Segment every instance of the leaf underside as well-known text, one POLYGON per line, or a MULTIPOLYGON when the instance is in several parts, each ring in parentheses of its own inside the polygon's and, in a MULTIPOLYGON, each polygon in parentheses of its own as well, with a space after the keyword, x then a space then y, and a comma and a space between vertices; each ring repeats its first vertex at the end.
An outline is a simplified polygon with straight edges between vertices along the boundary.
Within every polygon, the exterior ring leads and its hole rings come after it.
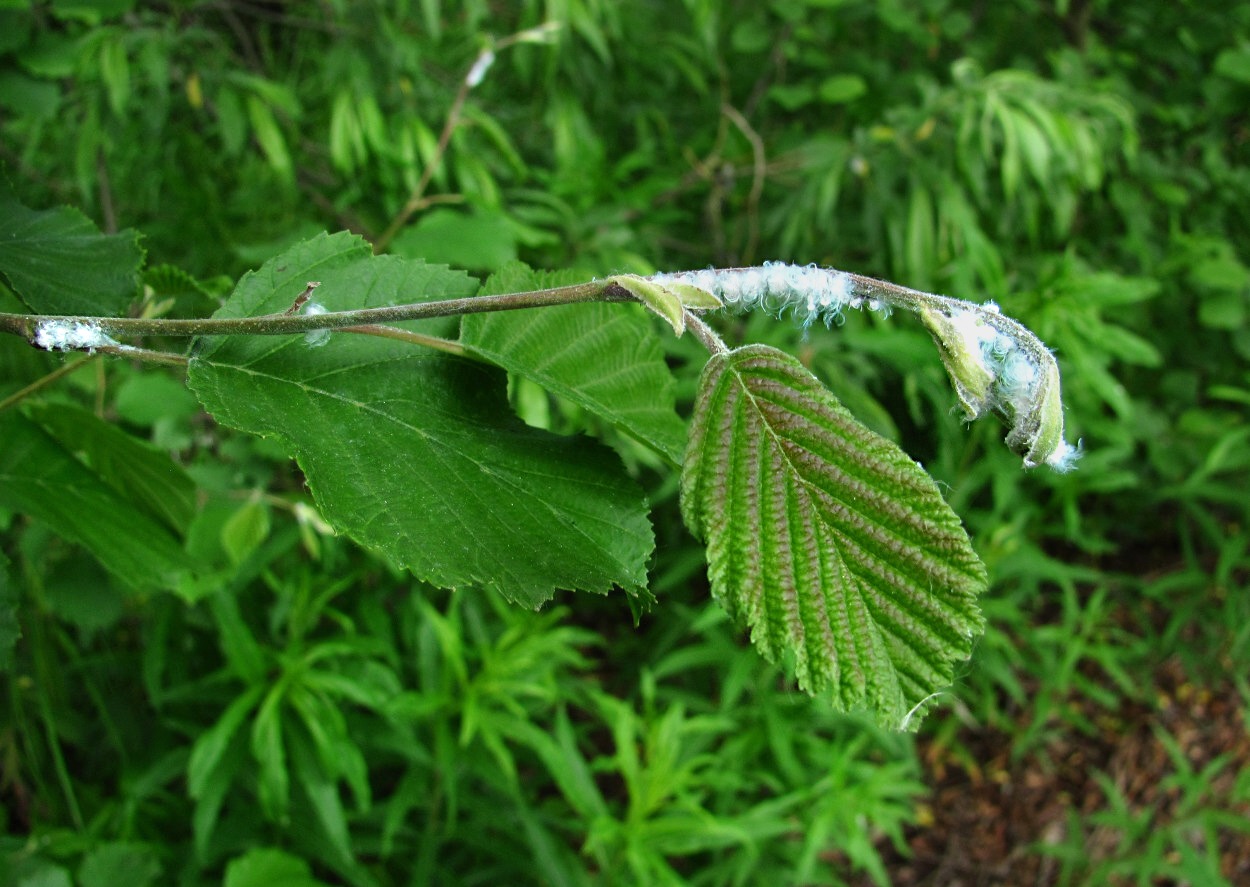
POLYGON ((891 726, 912 726, 937 691, 951 683, 954 661, 966 659, 983 622, 974 600, 986 585, 986 573, 958 520, 924 470, 895 445, 858 423, 796 358, 758 344, 712 357, 702 377, 683 472, 681 510, 692 531, 707 540, 712 595, 738 620, 750 627, 752 642, 770 662, 792 655, 799 684, 811 693, 829 693, 842 709, 866 705, 891 726))
MULTIPOLYGON (((487 586, 524 605, 539 606, 558 588, 605 592, 618 585, 630 591, 643 589, 653 541, 644 497, 610 450, 586 438, 564 438, 526 426, 513 416, 506 400, 506 377, 499 369, 394 340, 337 331, 324 346, 311 347, 303 336, 214 338, 198 341, 187 378, 205 405, 223 424, 283 440, 298 460, 324 517, 338 528, 437 586, 487 586)), ((464 274, 391 256, 373 257, 367 243, 347 235, 332 235, 301 244, 244 278, 221 313, 229 317, 285 311, 310 280, 320 282, 315 299, 332 311, 469 295, 477 286, 464 274)), ((401 324, 424 333, 448 332, 446 320, 401 324)))

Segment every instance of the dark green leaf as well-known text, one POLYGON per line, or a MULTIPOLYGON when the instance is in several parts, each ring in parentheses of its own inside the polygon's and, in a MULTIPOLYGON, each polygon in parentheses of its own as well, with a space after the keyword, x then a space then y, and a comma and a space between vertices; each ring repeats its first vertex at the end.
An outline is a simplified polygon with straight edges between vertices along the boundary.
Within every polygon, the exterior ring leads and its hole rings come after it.
POLYGON ((88 468, 39 427, 12 411, 0 415, 0 507, 27 514, 48 523, 58 534, 87 548, 116 576, 135 587, 172 587, 190 563, 178 540, 164 526, 116 492, 97 472, 88 468))
POLYGON ((335 778, 325 770, 302 731, 292 730, 290 734, 292 764, 300 785, 310 804, 310 810, 321 830, 330 852, 326 856, 339 865, 351 866, 355 861, 345 814, 335 778))
POLYGON ((9 572, 9 562, 6 556, 0 551, 0 675, 11 667, 15 645, 22 635, 17 614, 19 601, 15 584, 11 580, 9 572))
MULTIPOLYGON (((685 424, 675 411, 675 385, 650 321, 637 306, 592 303, 539 310, 470 315, 462 321, 462 341, 477 354, 579 405, 678 463, 685 445, 685 424)), ((558 277, 536 274, 517 264, 489 279, 482 294, 524 291, 578 282, 577 274, 558 277)))
POLYGON ((895 445, 858 424, 796 359, 766 346, 750 346, 711 358, 702 378, 683 475, 682 511, 693 532, 706 538, 713 595, 737 618, 751 627, 753 644, 772 662, 792 653, 800 686, 814 692, 830 692, 842 708, 868 704, 885 724, 907 727, 933 694, 951 681, 953 661, 967 657, 982 621, 974 600, 986 584, 986 573, 958 521, 927 474, 895 445))
POLYGON ((250 688, 231 703, 212 727, 198 737, 192 750, 188 764, 187 779, 188 790, 192 798, 201 798, 219 775, 221 764, 232 741, 249 715, 260 701, 266 689, 262 684, 250 688))
POLYGON ((20 204, 5 184, 0 181, 0 272, 13 290, 31 310, 47 314, 120 315, 137 295, 139 269, 144 255, 135 232, 128 231, 113 235, 102 235, 91 221, 79 211, 67 207, 35 212, 20 204))
MULTIPOLYGON (((299 461, 322 514, 331 523, 429 581, 447 587, 478 585, 496 589, 512 600, 538 607, 558 588, 608 592, 615 584, 632 591, 642 589, 653 543, 643 495, 610 451, 588 440, 557 437, 523 425, 507 407, 504 373, 474 362, 387 339, 336 333, 324 347, 310 347, 303 337, 223 337, 199 342, 188 379, 207 407, 225 424, 283 440, 299 461)), ((333 235, 302 243, 243 279, 219 316, 245 316, 285 310, 312 279, 322 282, 317 299, 332 311, 468 294, 475 286, 466 275, 389 256, 372 257, 369 245, 350 235, 333 235)))
POLYGON ((67 405, 40 405, 31 408, 30 415, 67 449, 81 456, 89 467, 119 495, 164 523, 180 535, 185 532, 195 511, 197 487, 184 470, 166 455, 79 407, 67 405))

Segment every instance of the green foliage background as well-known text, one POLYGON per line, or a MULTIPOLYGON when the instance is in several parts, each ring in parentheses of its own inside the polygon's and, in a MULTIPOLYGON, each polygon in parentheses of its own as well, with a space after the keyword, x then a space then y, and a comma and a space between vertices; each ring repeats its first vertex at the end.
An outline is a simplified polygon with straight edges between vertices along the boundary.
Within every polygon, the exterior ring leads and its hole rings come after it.
MULTIPOLYGON (((8 3, 0 11, 0 160, 26 206, 76 205, 107 231, 142 230, 150 290, 172 315, 204 314, 245 270, 324 228, 380 236, 418 187, 468 68, 490 40, 554 20, 554 42, 509 46, 470 94, 418 210, 389 250, 485 275, 516 259, 579 277, 785 260, 834 266, 968 299, 994 299, 1054 347, 1064 374, 1069 430, 1088 450, 1075 474, 1024 473, 988 424, 965 428, 926 333, 908 319, 859 318, 806 336, 764 316, 733 322, 727 335, 795 352, 863 422, 898 442, 936 477, 990 569, 986 636, 919 741, 958 756, 969 736, 999 735, 1015 757, 1041 755, 1157 700, 1156 669, 1177 662, 1194 684, 1245 698, 1250 652, 1247 523, 1250 504, 1250 259, 1250 6, 1020 0, 991 4, 849 0, 311 3, 8 3)), ((888 848, 921 820, 926 790, 916 743, 805 698, 756 656, 708 598, 701 551, 681 528, 674 473, 656 454, 519 378, 510 389, 516 410, 533 425, 595 434, 619 451, 656 508, 658 553, 649 584, 660 605, 635 628, 625 596, 565 598, 538 615, 469 589, 453 595, 417 586, 397 567, 324 532, 289 461, 270 444, 208 424, 177 373, 94 360, 43 393, 4 434, 56 435, 75 464, 110 425, 128 430, 113 457, 144 465, 139 450, 173 456, 180 469, 143 513, 201 566, 176 597, 121 583, 40 521, 1 511, 0 605, 17 611, 23 635, 5 664, 0 774, 9 884, 143 884, 674 883, 889 883, 888 848)), ((1233 883, 1217 847, 1245 828, 1248 780, 1214 794, 1215 770, 1186 781, 1187 817, 1142 829, 1110 816, 1125 838, 1100 857, 1082 851, 1094 822, 1074 814, 1067 843, 1025 851, 1055 857, 1067 883, 1159 878, 1233 883)), ((9 395, 62 363, 15 341, 0 341, 0 395, 9 395)), ((688 407, 702 360, 695 342, 662 336, 688 407)), ((106 487, 81 515, 86 533, 108 525, 106 487)))

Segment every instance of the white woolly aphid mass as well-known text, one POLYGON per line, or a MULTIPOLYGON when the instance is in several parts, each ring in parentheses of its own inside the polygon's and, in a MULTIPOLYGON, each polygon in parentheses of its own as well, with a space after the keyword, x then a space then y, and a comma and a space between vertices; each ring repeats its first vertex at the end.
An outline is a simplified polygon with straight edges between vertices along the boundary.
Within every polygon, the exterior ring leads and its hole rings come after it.
POLYGON ((38 347, 51 351, 85 350, 91 352, 100 347, 119 345, 116 341, 107 335, 98 325, 87 322, 63 320, 43 320, 37 325, 34 340, 38 347))
MULTIPOLYGON (((1022 416, 1034 410, 1043 394, 1040 390, 1046 371, 1039 365, 1039 354, 1011 333, 1011 326, 1000 320, 1000 309, 993 301, 977 307, 971 305, 966 309, 952 309, 945 313, 949 327, 961 340, 963 353, 971 356, 988 378, 989 384, 985 397, 969 404, 976 412, 975 419, 991 409, 1013 416, 1022 416)), ((1079 446, 1073 447, 1060 437, 1053 450, 1043 462, 1060 473, 1071 471, 1080 455, 1079 446)))
POLYGON ((1041 461, 1060 473, 1072 470, 1080 454, 1079 445, 1075 448, 1062 439, 1062 406, 1057 397, 1058 372, 1048 352, 1026 329, 1002 315, 993 301, 980 305, 900 288, 813 264, 802 266, 778 261, 751 268, 713 269, 658 274, 650 278, 661 285, 672 282, 695 286, 718 297, 727 309, 738 313, 762 309, 780 318, 790 311, 806 330, 817 319, 828 325, 841 322, 847 308, 889 312, 892 301, 927 315, 930 325, 935 314, 944 318, 940 335, 957 341, 947 343, 946 359, 956 354, 963 363, 952 375, 972 419, 994 410, 1015 420, 1014 445, 1023 447, 1028 468, 1037 464, 1028 457, 1042 456, 1041 461), (1057 428, 1058 438, 1050 452, 1031 450, 1046 425, 1057 428), (907 294, 904 299, 890 293, 893 289, 907 294))
POLYGON ((852 276, 844 272, 824 269, 812 264, 802 266, 778 261, 765 263, 760 267, 725 269, 708 269, 654 275, 652 279, 658 283, 675 282, 689 284, 716 295, 731 311, 742 312, 763 309, 779 317, 791 310, 805 328, 818 319, 828 325, 841 321, 843 309, 867 307, 872 311, 886 308, 881 301, 856 294, 852 276))

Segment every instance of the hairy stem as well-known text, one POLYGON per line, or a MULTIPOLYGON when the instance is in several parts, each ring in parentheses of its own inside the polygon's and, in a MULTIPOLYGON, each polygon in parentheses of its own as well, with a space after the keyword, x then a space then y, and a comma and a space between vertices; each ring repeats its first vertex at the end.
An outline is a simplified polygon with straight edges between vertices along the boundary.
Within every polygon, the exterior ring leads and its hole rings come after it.
POLYGON ((729 349, 724 342, 711 327, 696 314, 689 309, 685 309, 684 312, 686 329, 690 331, 707 350, 713 356, 720 354, 727 353, 729 349))

